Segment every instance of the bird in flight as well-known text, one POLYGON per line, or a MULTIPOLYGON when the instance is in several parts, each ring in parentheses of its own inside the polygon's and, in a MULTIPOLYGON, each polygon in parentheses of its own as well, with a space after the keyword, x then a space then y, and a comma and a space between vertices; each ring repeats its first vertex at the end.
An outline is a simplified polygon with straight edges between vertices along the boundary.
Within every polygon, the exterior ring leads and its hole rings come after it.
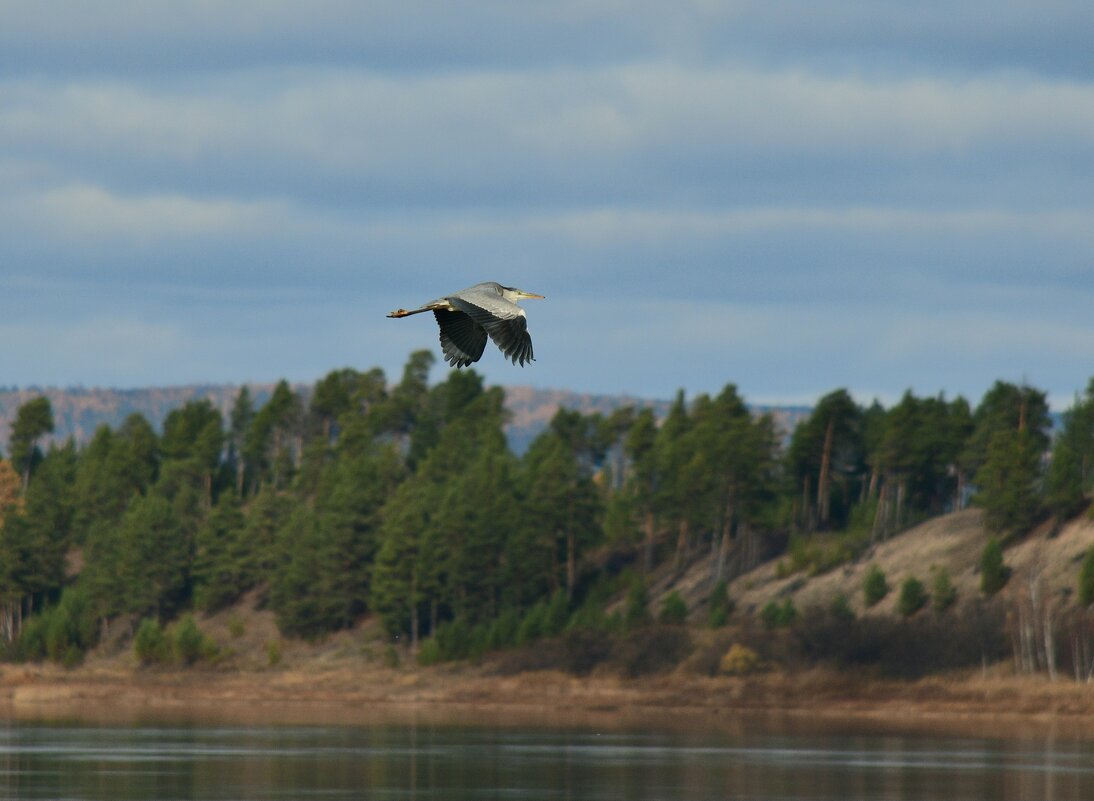
POLYGON ((534 360, 531 339, 527 331, 525 311, 516 304, 518 300, 533 298, 541 300, 544 296, 501 285, 495 282, 484 282, 433 301, 413 310, 399 309, 388 314, 389 318, 399 318, 432 310, 440 329, 440 340, 445 361, 459 369, 478 361, 482 357, 488 335, 512 363, 521 365, 534 360))

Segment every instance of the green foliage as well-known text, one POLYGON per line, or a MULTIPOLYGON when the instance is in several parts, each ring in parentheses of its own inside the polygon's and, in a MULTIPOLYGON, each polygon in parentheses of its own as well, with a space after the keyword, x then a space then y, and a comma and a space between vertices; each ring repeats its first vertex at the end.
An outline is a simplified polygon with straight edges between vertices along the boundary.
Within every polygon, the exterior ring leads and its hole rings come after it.
POLYGON ((648 607, 648 594, 644 580, 636 576, 631 582, 625 602, 624 625, 629 629, 644 625, 650 621, 650 615, 648 607))
POLYGON ((170 644, 160 623, 152 618, 145 618, 141 622, 134 640, 134 651, 141 664, 146 666, 166 662, 170 656, 170 644))
POLYGON ((834 620, 848 622, 854 620, 856 616, 849 600, 846 595, 841 592, 836 594, 832 599, 829 606, 829 613, 834 620))
POLYGON ((1002 544, 994 537, 988 540, 982 552, 980 560, 981 582, 981 590, 984 595, 991 596, 1003 588, 1009 579, 1010 571, 1004 564, 1002 544))
POLYGON ((682 597, 674 590, 668 593, 663 599, 660 611, 658 617, 658 622, 667 625, 682 625, 686 623, 688 611, 687 606, 682 597))
POLYGON ((763 669, 763 662, 755 651, 739 643, 733 643, 729 649, 723 656, 719 662, 718 671, 723 674, 734 676, 743 676, 753 674, 763 669))
POLYGON ((545 621, 547 610, 546 604, 541 602, 532 607, 525 615, 519 625, 516 637, 516 644, 521 645, 529 643, 539 639, 544 635, 546 630, 545 621))
POLYGON ((1038 439, 1028 430, 1003 429, 995 433, 989 442, 984 463, 975 476, 980 489, 977 500, 984 508, 986 526, 992 532, 1007 536, 1022 534, 1032 527, 1040 510, 1040 503, 1037 489, 1040 478, 1041 452, 1038 448, 1038 439))
POLYGON ((1083 560, 1079 575, 1078 587, 1078 591, 1080 603, 1084 606, 1088 606, 1094 602, 1094 547, 1091 547, 1087 552, 1083 560))
POLYGON ((922 582, 914 576, 910 576, 902 583, 897 606, 899 613, 904 617, 911 617, 928 603, 929 598, 922 582))
POLYGON ((799 613, 791 598, 787 596, 781 604, 773 600, 768 602, 763 608, 760 615, 762 622, 766 629, 784 628, 793 625, 798 619, 799 613))
POLYGON ((931 595, 933 606, 936 612, 944 612, 952 607, 956 601, 957 591, 952 583, 948 570, 944 566, 933 571, 931 595))
POLYGON ((184 615, 173 628, 171 635, 171 644, 172 654, 175 660, 182 665, 189 666, 200 660, 214 658, 217 652, 215 644, 202 633, 192 615, 184 615))
POLYGON ((718 628, 726 624, 730 615, 733 611, 734 605, 728 594, 728 585, 724 580, 720 580, 715 585, 711 592, 709 603, 708 624, 713 628, 718 628))
MULTIPOLYGON (((972 412, 965 400, 905 395, 893 408, 860 408, 843 389, 822 397, 786 447, 771 417, 756 416, 732 384, 714 396, 676 397, 664 419, 628 406, 601 417, 563 408, 519 459, 506 447, 504 395, 471 370, 452 371, 430 386, 431 352, 410 356, 400 382, 391 389, 382 371, 335 370, 303 393, 282 380, 265 402, 242 389, 226 424, 213 404, 195 400, 167 413, 161 436, 138 414, 114 429, 102 426, 85 447, 37 448, 51 424, 42 400, 27 409, 12 431, 11 452, 22 469, 14 484, 21 509, 0 514, 0 603, 34 610, 9 653, 72 664, 93 642, 100 623, 124 614, 163 620, 226 608, 249 592, 275 612, 283 636, 319 637, 375 612, 394 641, 420 637, 422 658, 476 658, 486 651, 544 639, 582 671, 607 660, 621 666, 652 618, 645 585, 617 571, 632 562, 647 579, 659 560, 672 559, 678 571, 713 544, 715 580, 786 548, 782 571, 821 572, 860 557, 869 544, 920 517, 954 507, 960 488, 977 485, 988 524, 1003 538, 1028 528, 1045 507, 1061 518, 1079 511, 1094 483, 1094 382, 1066 415, 1050 461, 1047 404, 1042 392, 999 382, 972 412), (66 555, 80 547, 84 567, 75 581, 66 572, 66 555)), ((180 631, 191 637, 181 661, 207 658, 212 648, 198 643, 192 620, 181 617, 167 640, 173 649, 180 631)), ((733 609, 723 581, 709 598, 709 623, 723 626, 733 609)), ((930 599, 937 610, 954 603, 948 574, 936 571, 930 599)), ((669 594, 654 616, 669 622, 685 617, 678 595, 669 594)), ((765 615, 777 627, 798 616, 792 604, 777 603, 765 615)), ((845 598, 831 620, 857 623, 845 598)), ((875 590, 863 589, 868 604, 888 592, 883 573, 875 590)))
POLYGON ((37 447, 37 442, 43 435, 54 431, 54 423, 52 409, 49 399, 44 396, 39 396, 20 406, 11 425, 9 440, 9 456, 13 465, 24 479, 24 489, 28 485, 31 471, 43 457, 41 452, 37 447))
POLYGON ((872 564, 867 570, 863 582, 863 594, 865 606, 869 608, 881 601, 889 593, 889 587, 885 573, 878 565, 872 564))
POLYGON ((283 659, 281 644, 279 640, 269 640, 266 645, 267 662, 270 667, 275 667, 279 665, 283 659))
POLYGON ((791 538, 788 550, 789 563, 781 572, 782 578, 797 572, 804 572, 809 576, 821 575, 854 560, 866 550, 871 541, 869 525, 862 527, 857 526, 842 532, 824 533, 808 535, 796 535, 791 538))

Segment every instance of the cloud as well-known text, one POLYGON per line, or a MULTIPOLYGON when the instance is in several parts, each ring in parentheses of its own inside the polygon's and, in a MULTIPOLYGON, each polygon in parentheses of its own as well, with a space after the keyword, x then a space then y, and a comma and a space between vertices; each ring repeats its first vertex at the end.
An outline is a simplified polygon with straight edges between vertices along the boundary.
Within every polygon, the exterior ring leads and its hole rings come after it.
POLYGON ((529 311, 539 361, 518 374, 498 358, 480 365, 490 380, 659 395, 734 380, 750 396, 796 398, 837 385, 898 397, 906 385, 971 393, 975 383, 1023 373, 1062 396, 1085 381, 1094 275, 1090 268, 1094 173, 1094 65, 1088 54, 1094 16, 1081 4, 973 3, 939 10, 899 3, 565 2, 548 4, 379 2, 258 3, 62 2, 56 4, 8 3, 0 39, 0 313, 10 337, 40 334, 41 361, 0 350, 8 381, 72 380, 158 384, 172 380, 314 378, 340 362, 396 370, 410 350, 437 344, 428 320, 393 324, 383 313, 490 278, 549 295, 529 311), (109 349, 128 337, 139 341, 125 370, 85 349, 69 359, 58 342, 75 338, 109 349))

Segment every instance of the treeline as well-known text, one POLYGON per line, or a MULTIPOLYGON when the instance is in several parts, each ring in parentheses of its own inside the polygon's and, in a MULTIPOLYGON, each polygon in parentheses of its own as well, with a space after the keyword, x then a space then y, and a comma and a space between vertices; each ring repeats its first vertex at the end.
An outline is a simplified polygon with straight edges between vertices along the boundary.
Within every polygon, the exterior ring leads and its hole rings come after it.
POLYGON ((136 414, 115 429, 103 425, 86 446, 38 447, 53 425, 48 399, 38 398, 20 407, 0 470, 0 639, 9 655, 75 661, 119 620, 167 622, 193 610, 213 613, 254 590, 275 613, 283 635, 309 638, 350 626, 368 613, 378 615, 391 638, 464 654, 471 639, 492 648, 562 630, 570 620, 605 626, 604 606, 619 592, 659 569, 681 570, 700 556, 711 556, 711 588, 788 548, 801 568, 818 569, 927 516, 962 507, 971 499, 985 506, 987 524, 1003 538, 1026 530, 1043 515, 1077 513, 1094 478, 1094 382, 1066 415, 1054 441, 1044 392, 999 381, 974 409, 963 399, 906 395, 891 408, 858 405, 844 389, 825 395, 787 441, 770 416, 755 416, 732 384, 715 396, 677 397, 664 420, 630 407, 605 416, 562 410, 519 459, 506 447, 502 389, 486 387, 474 371, 451 371, 433 387, 426 380, 434 358, 426 351, 411 354, 399 382, 391 386, 380 369, 333 371, 303 395, 282 381, 259 409, 244 387, 226 420, 208 401, 192 401, 168 414, 161 433, 136 414), (820 532, 847 532, 834 553, 820 532))

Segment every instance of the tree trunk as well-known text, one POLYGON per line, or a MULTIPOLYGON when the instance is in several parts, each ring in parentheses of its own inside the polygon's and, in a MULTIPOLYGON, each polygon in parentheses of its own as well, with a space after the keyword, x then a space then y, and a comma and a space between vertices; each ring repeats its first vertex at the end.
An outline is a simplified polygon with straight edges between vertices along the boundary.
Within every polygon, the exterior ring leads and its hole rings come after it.
POLYGON ((651 573, 653 566, 653 557, 655 533, 655 519, 652 511, 646 513, 645 528, 645 544, 644 565, 646 574, 651 573))
POLYGON ((417 571, 416 567, 412 570, 410 586, 411 638, 411 650, 414 655, 418 652, 419 633, 419 621, 417 597, 417 584, 418 580, 417 571))
POLYGON ((575 535, 572 528, 567 532, 567 582, 566 586, 567 600, 572 602, 576 581, 576 546, 575 535))
POLYGON ((826 431, 818 480, 817 493, 817 506, 819 517, 818 523, 822 527, 827 525, 829 517, 829 493, 831 454, 833 445, 835 417, 829 420, 826 431))
POLYGON ((679 521, 678 535, 675 560, 675 570, 680 571, 686 563, 689 549, 690 531, 690 521, 686 515, 679 521))

